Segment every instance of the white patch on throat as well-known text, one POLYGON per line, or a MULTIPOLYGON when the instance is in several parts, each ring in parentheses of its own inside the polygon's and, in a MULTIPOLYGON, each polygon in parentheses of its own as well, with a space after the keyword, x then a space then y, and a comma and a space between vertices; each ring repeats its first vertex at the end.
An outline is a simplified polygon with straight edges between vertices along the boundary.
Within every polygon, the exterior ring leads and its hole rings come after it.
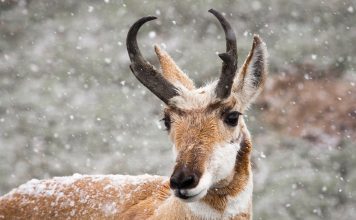
POLYGON ((188 206, 193 214, 194 215, 202 219, 207 219, 205 220, 212 219, 220 219, 222 218, 222 214, 205 203, 200 201, 199 201, 192 203, 188 203, 188 206))
MULTIPOLYGON (((233 197, 229 196, 227 198, 227 203, 226 208, 223 213, 220 212, 211 207, 207 204, 201 201, 194 202, 192 203, 188 203, 188 206, 194 215, 202 219, 229 219, 243 213, 249 213, 250 205, 252 204, 253 182, 252 173, 250 172, 249 180, 243 191, 242 191, 237 195, 233 197)), ((208 170, 206 170, 207 174, 212 175, 212 184, 216 183, 222 180, 227 178, 234 173, 234 169, 236 161, 237 154, 240 149, 240 144, 242 137, 239 137, 234 143, 230 143, 220 144, 220 146, 216 146, 208 165, 208 170)))
POLYGON ((249 179, 247 183, 247 184, 242 192, 240 192, 237 196, 233 197, 228 197, 227 207, 226 208, 223 217, 223 219, 227 218, 228 219, 239 214, 244 213, 248 213, 250 208, 250 205, 252 205, 253 182, 253 177, 251 171, 250 173, 249 179))
POLYGON ((249 178, 248 182, 244 190, 234 197, 228 196, 227 204, 226 208, 223 213, 221 213, 202 201, 198 201, 193 203, 188 203, 188 206, 193 214, 194 215, 202 219, 211 220, 216 219, 231 219, 236 216, 243 213, 249 213, 250 206, 252 203, 253 184, 252 177, 252 173, 249 178))

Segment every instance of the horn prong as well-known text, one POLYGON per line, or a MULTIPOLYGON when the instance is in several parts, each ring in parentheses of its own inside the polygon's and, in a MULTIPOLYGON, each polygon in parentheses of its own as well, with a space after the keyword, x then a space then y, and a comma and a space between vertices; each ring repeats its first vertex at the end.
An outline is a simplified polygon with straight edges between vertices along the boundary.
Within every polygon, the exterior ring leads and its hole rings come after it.
POLYGON ((226 52, 218 55, 223 61, 221 73, 216 89, 216 96, 221 99, 224 99, 230 96, 233 82, 236 74, 237 68, 237 61, 238 57, 237 55, 236 36, 234 31, 228 21, 224 17, 221 13, 213 9, 210 9, 209 12, 213 14, 217 18, 225 32, 226 44, 226 52))

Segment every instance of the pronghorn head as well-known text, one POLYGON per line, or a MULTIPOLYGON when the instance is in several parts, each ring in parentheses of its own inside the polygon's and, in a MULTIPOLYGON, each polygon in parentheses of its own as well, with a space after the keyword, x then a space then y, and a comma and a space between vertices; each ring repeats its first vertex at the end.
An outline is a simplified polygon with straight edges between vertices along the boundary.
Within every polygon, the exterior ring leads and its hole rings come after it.
POLYGON ((155 50, 161 65, 162 73, 158 71, 143 58, 138 47, 136 38, 139 28, 145 23, 157 17, 145 17, 140 19, 130 28, 127 38, 127 47, 131 63, 130 68, 138 80, 166 104, 164 112, 164 123, 174 144, 173 149, 176 161, 175 167, 170 179, 170 186, 176 196, 187 202, 196 201, 204 197, 210 189, 229 182, 232 178, 242 137, 249 135, 244 122, 242 115, 249 105, 259 93, 264 83, 267 72, 266 61, 267 54, 265 45, 259 36, 254 35, 252 48, 246 60, 236 75, 237 69, 237 51, 235 34, 230 25, 220 13, 212 9, 208 10, 217 18, 225 32, 226 40, 226 52, 218 55, 223 60, 220 78, 217 81, 197 89, 192 81, 174 62, 166 52, 155 46, 155 50))

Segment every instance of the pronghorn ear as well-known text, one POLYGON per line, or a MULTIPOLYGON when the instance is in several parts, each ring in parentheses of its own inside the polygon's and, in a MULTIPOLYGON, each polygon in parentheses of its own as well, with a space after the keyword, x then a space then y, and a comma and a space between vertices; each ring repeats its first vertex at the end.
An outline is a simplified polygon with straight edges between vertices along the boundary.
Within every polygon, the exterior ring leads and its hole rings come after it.
POLYGON ((248 56, 240 70, 239 73, 234 82, 233 88, 233 92, 238 98, 241 102, 243 110, 244 109, 248 108, 249 104, 253 102, 258 95, 262 89, 266 78, 267 72, 267 49, 265 44, 262 40, 258 35, 254 35, 253 43, 252 48, 248 56))
POLYGON ((186 89, 191 90, 195 89, 195 86, 193 82, 176 64, 166 51, 162 50, 159 46, 155 45, 154 48, 157 55, 158 56, 162 71, 163 76, 170 82, 174 85, 178 87, 180 86, 177 84, 183 85, 186 89))

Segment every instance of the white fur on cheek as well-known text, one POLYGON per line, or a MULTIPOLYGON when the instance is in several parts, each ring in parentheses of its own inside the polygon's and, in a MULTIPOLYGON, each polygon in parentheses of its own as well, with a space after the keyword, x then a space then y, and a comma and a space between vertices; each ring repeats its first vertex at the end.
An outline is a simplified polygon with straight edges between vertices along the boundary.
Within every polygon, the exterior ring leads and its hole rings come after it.
POLYGON ((217 183, 219 181, 228 177, 232 173, 235 166, 237 153, 238 152, 240 148, 240 144, 238 143, 223 143, 225 144, 220 144, 217 146, 215 146, 215 150, 213 152, 210 160, 207 167, 208 167, 208 172, 212 174, 213 178, 213 183, 217 183))

